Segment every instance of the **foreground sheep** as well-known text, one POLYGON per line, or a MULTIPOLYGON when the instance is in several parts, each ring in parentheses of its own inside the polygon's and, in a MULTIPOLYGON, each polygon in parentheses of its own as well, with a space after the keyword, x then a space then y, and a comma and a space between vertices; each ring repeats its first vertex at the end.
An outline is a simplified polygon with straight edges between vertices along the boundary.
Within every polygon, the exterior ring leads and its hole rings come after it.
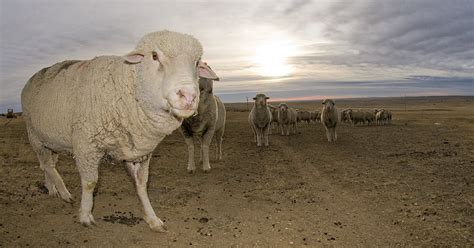
POLYGON ((213 78, 213 71, 199 60, 202 55, 202 47, 198 40, 188 35, 167 31, 146 34, 139 42, 135 50, 124 56, 100 56, 91 60, 77 61, 65 61, 43 69, 31 77, 22 91, 22 106, 30 142, 39 159, 40 167, 44 171, 46 187, 51 195, 59 195, 63 200, 70 202, 72 198, 55 166, 58 160, 58 152, 65 151, 73 154, 81 178, 82 196, 79 217, 81 223, 88 226, 95 222, 91 212, 93 205, 93 192, 98 180, 98 168, 101 158, 106 155, 123 162, 135 183, 137 192, 145 213, 144 219, 154 231, 165 231, 165 225, 156 215, 150 203, 147 192, 148 170, 152 152, 162 139, 180 126, 183 119, 195 113, 199 100, 197 76, 213 78))
MULTIPOLYGON (((198 106, 197 115, 188 118, 184 120, 181 127, 181 131, 185 139, 188 149, 188 164, 187 169, 189 173, 193 173, 195 170, 194 153, 194 138, 201 140, 201 157, 203 165, 203 171, 207 172, 211 169, 209 161, 209 147, 212 140, 214 137, 216 143, 217 149, 216 148, 217 159, 222 159, 222 144, 225 126, 226 115, 225 106, 219 98, 213 94, 213 80, 206 78, 200 78, 199 80, 200 98, 198 106)), ((216 75, 214 75, 217 81, 219 80, 216 75)))
POLYGON ((336 106, 335 107, 335 102, 331 99, 326 99, 322 101, 323 106, 321 114, 321 121, 326 130, 326 135, 329 142, 334 142, 337 140, 337 136, 336 129, 340 122, 340 114, 336 106))
POLYGON ((286 103, 281 103, 278 107, 278 116, 277 114, 279 124, 281 129, 281 135, 287 135, 287 137, 290 133, 290 128, 294 134, 296 133, 297 117, 297 113, 295 109, 291 108, 290 109, 286 103))
POLYGON ((249 115, 248 120, 251 127, 255 136, 255 140, 258 146, 262 146, 262 138, 264 141, 265 147, 269 145, 268 137, 271 127, 272 119, 272 113, 270 109, 267 105, 267 100, 270 98, 263 94, 258 94, 253 98, 255 101, 254 105, 249 115))

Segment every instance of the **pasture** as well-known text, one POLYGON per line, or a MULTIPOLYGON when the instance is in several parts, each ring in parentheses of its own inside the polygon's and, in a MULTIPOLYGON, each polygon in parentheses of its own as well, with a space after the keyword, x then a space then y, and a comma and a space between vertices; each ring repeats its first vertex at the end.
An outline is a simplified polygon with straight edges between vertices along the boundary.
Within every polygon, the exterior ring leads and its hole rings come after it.
MULTIPOLYGON (((142 219, 141 207, 132 180, 120 162, 104 160, 101 164, 99 184, 95 193, 93 212, 98 225, 88 229, 77 222, 81 187, 78 173, 71 155, 61 154, 57 168, 76 201, 70 204, 47 194, 43 185, 44 175, 29 144, 24 122, 21 117, 14 119, 0 118, 0 246, 43 247, 87 246, 98 247, 309 247, 332 246, 336 247, 449 246, 474 247, 474 97, 417 97, 335 100, 339 108, 386 108, 394 114, 392 124, 383 126, 351 126, 343 123, 338 130, 338 140, 334 143, 328 143, 321 123, 299 125, 297 135, 281 136, 275 130, 270 137, 270 147, 256 147, 247 119, 249 113, 245 103, 226 104, 227 118, 223 149, 223 161, 211 160, 211 173, 203 173, 197 163, 197 172, 189 175, 186 170, 187 150, 183 137, 178 130, 164 139, 155 150, 150 165, 149 196, 156 213, 168 226, 168 233, 153 233, 142 219)), ((321 101, 287 103, 292 107, 307 110, 321 110, 321 101)), ((211 145, 211 158, 215 156, 215 146, 211 145)))

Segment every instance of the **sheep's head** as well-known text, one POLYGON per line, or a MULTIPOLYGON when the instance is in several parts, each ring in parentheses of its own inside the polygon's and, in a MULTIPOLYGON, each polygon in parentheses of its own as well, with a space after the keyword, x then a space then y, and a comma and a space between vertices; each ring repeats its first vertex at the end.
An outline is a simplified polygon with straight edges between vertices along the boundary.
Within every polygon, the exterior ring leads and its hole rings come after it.
POLYGON ((285 113, 288 111, 288 105, 284 103, 281 103, 279 106, 279 110, 285 113))
POLYGON ((191 116, 196 112, 199 100, 198 77, 214 79, 218 79, 216 75, 209 66, 201 61, 201 57, 203 52, 200 42, 192 36, 184 34, 168 31, 161 31, 145 35, 139 42, 135 50, 124 56, 125 62, 136 66, 138 80, 137 91, 137 99, 145 110, 153 112, 161 110, 165 110, 170 112, 177 117, 184 118, 191 116))
POLYGON ((333 108, 335 104, 334 100, 330 99, 324 99, 322 103, 323 104, 323 108, 329 109, 329 110, 333 108))
POLYGON ((213 80, 211 79, 200 77, 198 82, 199 86, 199 88, 201 95, 204 93, 208 93, 212 94, 213 92, 213 80))
POLYGON ((255 100, 255 105, 258 106, 266 106, 267 104, 267 100, 270 98, 268 97, 264 94, 258 94, 252 99, 255 100))

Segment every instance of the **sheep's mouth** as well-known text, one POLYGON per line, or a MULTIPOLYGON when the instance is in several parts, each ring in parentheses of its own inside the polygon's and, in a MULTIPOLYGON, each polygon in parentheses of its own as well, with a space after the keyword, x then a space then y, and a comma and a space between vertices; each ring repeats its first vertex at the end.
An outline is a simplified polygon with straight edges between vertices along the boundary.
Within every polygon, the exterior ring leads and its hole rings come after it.
POLYGON ((192 116, 196 114, 194 113, 197 112, 193 109, 189 109, 173 108, 173 106, 170 110, 171 113, 176 117, 183 118, 187 118, 192 116))

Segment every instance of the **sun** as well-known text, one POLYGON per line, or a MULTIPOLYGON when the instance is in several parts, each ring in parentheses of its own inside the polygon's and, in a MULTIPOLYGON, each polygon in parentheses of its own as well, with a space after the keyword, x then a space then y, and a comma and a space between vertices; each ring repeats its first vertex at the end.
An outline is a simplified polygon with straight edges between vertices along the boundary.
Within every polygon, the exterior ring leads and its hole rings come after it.
POLYGON ((282 43, 268 43, 259 47, 258 47, 255 54, 254 61, 257 65, 256 70, 257 73, 262 76, 275 77, 281 77, 289 75, 293 72, 293 67, 287 64, 286 59, 294 53, 294 49, 291 45, 282 43))

